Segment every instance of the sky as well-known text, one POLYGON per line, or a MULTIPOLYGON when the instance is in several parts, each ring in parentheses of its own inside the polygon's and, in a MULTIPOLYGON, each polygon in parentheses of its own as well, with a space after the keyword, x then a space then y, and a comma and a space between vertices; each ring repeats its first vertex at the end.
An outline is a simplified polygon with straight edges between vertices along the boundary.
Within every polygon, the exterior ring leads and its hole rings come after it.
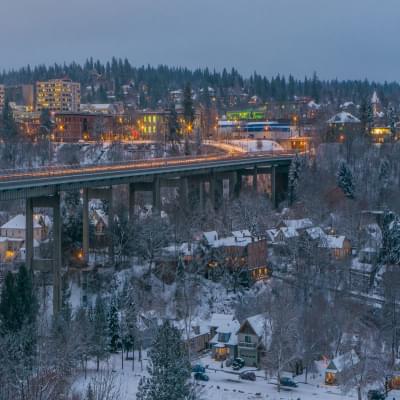
POLYGON ((44 63, 82 61, 91 56, 104 62, 113 56, 127 58, 135 65, 149 64, 154 65, 162 64, 192 68, 203 67, 219 69, 234 67, 247 76, 254 71, 267 76, 290 73, 299 78, 316 73, 323 79, 341 79, 400 80, 400 17, 400 0, 36 0, 0 0, 0 70, 44 63))

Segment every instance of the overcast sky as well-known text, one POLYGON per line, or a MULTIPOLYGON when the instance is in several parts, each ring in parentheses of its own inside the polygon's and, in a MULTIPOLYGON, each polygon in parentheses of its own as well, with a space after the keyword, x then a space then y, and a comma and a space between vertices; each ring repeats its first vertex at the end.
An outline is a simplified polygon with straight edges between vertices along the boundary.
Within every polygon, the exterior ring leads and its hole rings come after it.
POLYGON ((38 0, 0 0, 0 68, 19 67, 28 64, 78 61, 82 63, 89 55, 105 61, 113 56, 126 57, 135 65, 150 64, 183 65, 191 68, 206 66, 219 69, 234 67, 246 75, 254 71, 270 76, 277 73, 287 74, 291 73, 298 77, 312 74, 315 70, 321 78, 366 78, 377 80, 399 80, 400 76, 400 0, 38 0))

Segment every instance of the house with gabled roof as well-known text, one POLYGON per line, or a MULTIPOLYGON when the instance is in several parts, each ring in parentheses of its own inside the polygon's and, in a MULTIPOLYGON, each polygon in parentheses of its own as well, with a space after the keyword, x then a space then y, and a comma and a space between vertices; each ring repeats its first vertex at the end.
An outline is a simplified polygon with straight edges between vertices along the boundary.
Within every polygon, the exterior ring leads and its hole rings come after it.
POLYGON ((242 323, 237 333, 238 347, 238 356, 244 360, 246 366, 259 367, 263 355, 267 348, 270 336, 265 314, 259 314, 248 318, 242 323))
POLYGON ((330 361, 325 371, 325 383, 329 385, 336 385, 340 379, 341 374, 346 370, 350 369, 357 365, 360 361, 359 357, 353 349, 351 351, 340 355, 330 361))

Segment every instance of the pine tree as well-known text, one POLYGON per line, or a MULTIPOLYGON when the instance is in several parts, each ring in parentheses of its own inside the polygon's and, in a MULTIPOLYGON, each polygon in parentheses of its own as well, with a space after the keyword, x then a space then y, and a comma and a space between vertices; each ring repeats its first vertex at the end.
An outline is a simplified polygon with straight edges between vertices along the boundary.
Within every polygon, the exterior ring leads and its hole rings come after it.
POLYGON ((187 399, 191 391, 190 385, 188 382, 190 375, 190 364, 178 330, 167 321, 162 325, 157 334, 149 354, 150 359, 148 369, 149 378, 145 377, 140 382, 136 400, 168 400, 172 399, 177 400, 182 400, 187 399))
POLYGON ((120 344, 120 330, 118 312, 117 303, 114 295, 111 300, 108 315, 108 325, 109 347, 110 351, 115 353, 118 349, 120 344))
POLYGON ((354 180, 353 175, 349 167, 346 163, 345 161, 341 161, 338 168, 337 175, 337 183, 338 187, 342 190, 346 197, 350 199, 354 199, 355 191, 354 183, 353 180, 354 180))
POLYGON ((288 178, 289 200, 290 205, 292 205, 296 198, 296 193, 302 167, 302 161, 298 155, 299 154, 296 154, 290 166, 288 178))
POLYGON ((396 132, 396 127, 397 121, 398 119, 395 111, 393 106, 391 104, 388 110, 388 120, 391 133, 392 137, 392 139, 395 138, 396 132))
POLYGON ((400 265, 400 220, 399 216, 393 213, 386 213, 384 217, 383 230, 383 243, 380 256, 381 262, 385 264, 396 265, 400 265))
POLYGON ((125 293, 123 300, 123 314, 122 327, 123 335, 122 340, 127 356, 130 349, 132 351, 132 371, 134 368, 134 362, 135 358, 134 352, 137 345, 140 342, 138 326, 138 313, 135 296, 133 289, 126 284, 124 289, 125 293))
POLYGON ((17 126, 15 122, 12 110, 8 99, 6 97, 3 109, 1 125, 1 135, 5 140, 10 141, 16 140, 18 135, 18 131, 17 126))
POLYGON ((0 307, 0 325, 1 331, 6 332, 14 332, 18 330, 18 322, 15 315, 17 308, 17 295, 16 291, 14 275, 10 272, 8 272, 5 277, 4 284, 1 292, 0 307))
POLYGON ((92 324, 91 346, 92 350, 92 355, 96 358, 97 366, 97 371, 99 368, 100 360, 105 359, 108 355, 108 335, 106 311, 104 302, 102 297, 99 295, 96 299, 95 307, 93 311, 92 324))

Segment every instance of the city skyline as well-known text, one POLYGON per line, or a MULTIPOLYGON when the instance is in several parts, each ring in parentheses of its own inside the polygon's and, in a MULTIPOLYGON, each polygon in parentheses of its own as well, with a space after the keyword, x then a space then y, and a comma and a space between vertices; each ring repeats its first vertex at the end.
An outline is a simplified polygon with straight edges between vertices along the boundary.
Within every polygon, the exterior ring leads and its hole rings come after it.
POLYGON ((396 42, 400 29, 396 21, 398 4, 393 0, 388 0, 381 4, 374 0, 353 0, 349 2, 339 0, 332 2, 309 0, 283 0, 279 2, 254 0, 250 7, 245 2, 236 0, 232 2, 204 0, 200 3, 181 0, 171 0, 167 9, 161 0, 134 1, 116 0, 112 7, 103 0, 87 0, 83 3, 77 0, 55 6, 48 0, 33 3, 26 0, 13 1, 3 0, 9 16, 0 27, 0 46, 4 49, 0 69, 18 68, 26 65, 47 64, 77 61, 82 63, 88 56, 105 61, 114 56, 127 58, 135 65, 149 64, 154 65, 162 64, 192 68, 207 67, 219 70, 234 67, 247 76, 254 71, 264 75, 291 74, 299 78, 312 75, 314 71, 323 79, 365 79, 383 81, 399 81, 396 65, 396 42))

